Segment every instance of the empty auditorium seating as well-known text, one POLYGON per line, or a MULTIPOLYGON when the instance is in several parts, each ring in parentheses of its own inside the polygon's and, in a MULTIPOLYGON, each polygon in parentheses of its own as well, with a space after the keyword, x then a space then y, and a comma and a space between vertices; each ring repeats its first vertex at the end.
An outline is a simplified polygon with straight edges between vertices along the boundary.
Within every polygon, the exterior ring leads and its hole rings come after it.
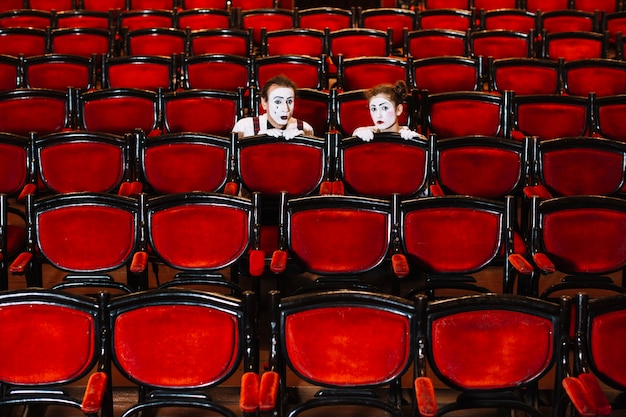
POLYGON ((190 56, 206 54, 225 54, 238 55, 247 57, 252 55, 253 47, 251 31, 239 29, 208 29, 204 30, 191 31, 187 39, 186 53, 190 56))
POLYGON ((293 116, 298 119, 305 120, 311 125, 316 136, 325 137, 331 126, 333 110, 330 92, 307 88, 299 88, 296 90, 297 104, 294 108, 293 116))
POLYGON ((595 100, 593 105, 594 123, 592 127, 592 134, 595 136, 600 136, 626 142, 626 132, 622 118, 623 112, 626 107, 626 95, 621 94, 612 96, 598 97, 595 100))
POLYGON ((42 55, 48 52, 48 34, 45 29, 29 28, 20 28, 22 27, 10 28, 0 28, 0 53, 17 57, 21 54, 25 56, 42 55))
MULTIPOLYGON (((419 11, 416 16, 416 20, 415 29, 423 30, 434 29, 441 29, 465 31, 472 29, 474 29, 475 21, 475 14, 473 10, 468 10, 449 8, 442 8, 440 9, 427 9, 419 11)), ((412 30, 409 26, 408 31, 412 30)))
POLYGON ((115 43, 114 34, 111 30, 88 27, 69 27, 67 28, 51 29, 49 43, 50 45, 49 52, 57 54, 66 54, 90 57, 94 54, 101 55, 115 55, 115 43))
POLYGON ((53 26, 53 14, 49 11, 33 9, 26 9, 18 8, 20 9, 11 10, 0 13, 0 27, 4 28, 13 27, 47 29, 45 28, 53 26))
POLYGON ((327 54, 328 29, 322 30, 307 28, 292 28, 268 31, 266 28, 261 28, 261 41, 260 56, 291 55, 307 55, 315 57, 319 57, 323 54, 327 54))
POLYGON ((564 92, 571 95, 586 96, 594 92, 596 97, 612 96, 626 93, 626 63, 617 59, 598 58, 582 59, 568 61, 563 64, 563 84, 564 92))
POLYGON ((489 73, 488 77, 489 83, 489 90, 502 93, 508 90, 513 91, 517 95, 540 94, 561 94, 562 82, 563 60, 552 60, 537 58, 506 58, 496 59, 490 58, 488 62, 489 73))
POLYGON ((182 61, 181 66, 181 87, 187 89, 194 89, 223 90, 235 92, 242 87, 246 88, 250 87, 250 82, 254 80, 253 75, 253 70, 251 58, 245 56, 225 54, 203 54, 201 55, 185 56, 182 61))
POLYGON ((121 42, 124 54, 129 55, 158 55, 171 56, 175 54, 181 54, 185 53, 188 39, 188 32, 182 29, 178 29, 171 27, 153 27, 133 30, 123 30, 121 42))
POLYGON ((279 75, 285 75, 293 81, 298 88, 311 88, 321 90, 328 89, 328 75, 326 55, 322 54, 321 56, 298 55, 282 55, 264 56, 253 58, 251 63, 254 76, 255 87, 260 90, 270 78, 279 75))
POLYGON ((153 55, 143 56, 133 55, 135 56, 105 57, 103 63, 101 77, 101 87, 105 89, 110 88, 132 88, 156 91, 159 89, 166 91, 172 91, 176 90, 178 83, 178 66, 179 64, 177 55, 169 56, 165 56, 153 55))
POLYGON ((408 58, 408 66, 410 85, 419 90, 426 90, 430 94, 457 91, 482 91, 484 87, 484 81, 482 57, 474 58, 459 56, 440 56, 417 59, 408 58))
POLYGON ((176 26, 180 29, 200 30, 209 29, 226 29, 232 27, 234 24, 232 11, 223 9, 213 8, 192 8, 190 9, 178 11, 176 15, 176 26))
POLYGON ((313 7, 309 8, 296 10, 296 25, 300 28, 307 28, 321 30, 328 28, 329 31, 333 31, 350 28, 356 26, 358 16, 354 8, 322 7, 313 7))
POLYGON ((97 82, 97 69, 98 61, 95 54, 90 57, 77 55, 57 54, 47 54, 23 58, 22 65, 23 87, 28 88, 44 88, 65 91, 70 87, 84 91, 96 88, 97 82))
POLYGON ((366 56, 349 58, 344 58, 343 55, 339 55, 337 61, 337 81, 335 88, 345 91, 364 89, 368 89, 382 83, 393 84, 400 80, 410 85, 407 60, 397 57, 366 56))
POLYGON ((587 31, 567 31, 565 32, 559 32, 543 33, 542 37, 540 53, 542 58, 551 59, 557 59, 562 58, 566 61, 571 60, 591 58, 607 58, 609 46, 609 32, 602 33, 587 31))
POLYGON ((0 131, 26 136, 32 131, 42 135, 64 130, 72 127, 73 123, 72 105, 74 93, 71 89, 63 91, 39 88, 33 89, 17 89, 0 92, 0 112, 3 116, 0 120, 0 131))
POLYGON ((411 56, 417 59, 422 58, 446 55, 457 56, 466 56, 469 54, 468 47, 468 36, 467 32, 455 30, 443 29, 421 29, 423 30, 407 31, 404 34, 404 44, 403 51, 406 56, 411 56))
POLYGON ((54 16, 53 26, 57 28, 76 27, 85 27, 98 28, 108 30, 116 23, 114 21, 115 17, 112 10, 107 11, 91 10, 68 10, 66 11, 60 11, 55 13, 54 16))
POLYGON ((20 87, 21 83, 21 67, 19 58, 14 56, 6 55, 0 55, 0 91, 5 90, 11 90, 20 87))
POLYGON ((252 38, 254 46, 260 47, 261 43, 261 29, 264 28, 269 32, 277 30, 289 29, 295 27, 295 18, 294 11, 290 9, 262 8, 245 9, 240 12, 238 26, 242 29, 252 31, 252 38))
POLYGON ((119 13, 117 17, 117 28, 131 31, 140 29, 153 28, 175 28, 176 16, 172 10, 158 9, 137 9, 133 10, 124 10, 119 13))
POLYGON ((376 29, 386 31, 390 28, 392 29, 391 41, 393 50, 403 47, 403 35, 404 29, 411 31, 416 29, 416 14, 413 10, 398 8, 391 8, 381 7, 377 8, 362 9, 358 15, 358 26, 360 27, 376 29))
POLYGON ((479 16, 480 26, 480 30, 510 30, 518 32, 529 33, 536 30, 537 26, 537 13, 525 9, 515 8, 506 8, 502 9, 497 9, 481 11, 479 16))

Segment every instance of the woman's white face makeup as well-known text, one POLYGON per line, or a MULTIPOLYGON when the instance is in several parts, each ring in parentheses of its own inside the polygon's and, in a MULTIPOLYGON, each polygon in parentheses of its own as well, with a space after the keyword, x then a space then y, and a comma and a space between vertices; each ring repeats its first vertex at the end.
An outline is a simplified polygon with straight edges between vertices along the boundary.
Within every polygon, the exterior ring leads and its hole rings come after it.
POLYGON ((284 127, 293 115, 295 94, 293 89, 287 87, 275 86, 271 86, 268 92, 268 101, 262 100, 262 106, 268 115, 268 119, 273 126, 278 127, 284 127))
POLYGON ((383 96, 374 96, 369 102, 370 115, 375 126, 381 131, 385 131, 397 125, 397 119, 402 111, 402 106, 397 106, 398 108, 389 100, 383 96))

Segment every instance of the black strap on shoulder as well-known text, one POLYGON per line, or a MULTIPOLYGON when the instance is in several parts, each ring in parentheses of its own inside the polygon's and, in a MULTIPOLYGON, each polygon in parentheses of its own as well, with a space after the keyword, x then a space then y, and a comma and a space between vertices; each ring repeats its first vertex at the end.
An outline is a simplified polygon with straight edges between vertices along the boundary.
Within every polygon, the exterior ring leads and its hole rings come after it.
POLYGON ((259 117, 253 117, 253 121, 254 135, 258 135, 258 134, 260 130, 260 126, 259 117))

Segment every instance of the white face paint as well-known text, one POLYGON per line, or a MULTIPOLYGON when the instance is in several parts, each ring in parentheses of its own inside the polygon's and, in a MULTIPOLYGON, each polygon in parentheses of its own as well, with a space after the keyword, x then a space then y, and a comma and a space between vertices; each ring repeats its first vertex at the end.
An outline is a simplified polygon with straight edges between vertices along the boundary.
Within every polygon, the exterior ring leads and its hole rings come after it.
POLYGON ((401 114, 402 108, 401 106, 396 107, 393 103, 383 96, 374 96, 369 102, 370 115, 375 126, 381 131, 397 131, 398 127, 397 124, 398 122, 397 117, 401 114))
POLYGON ((267 101, 262 100, 262 106, 268 115, 268 119, 273 126, 278 127, 284 127, 293 115, 294 107, 294 101, 295 95, 293 89, 287 87, 273 86, 269 89, 267 101))

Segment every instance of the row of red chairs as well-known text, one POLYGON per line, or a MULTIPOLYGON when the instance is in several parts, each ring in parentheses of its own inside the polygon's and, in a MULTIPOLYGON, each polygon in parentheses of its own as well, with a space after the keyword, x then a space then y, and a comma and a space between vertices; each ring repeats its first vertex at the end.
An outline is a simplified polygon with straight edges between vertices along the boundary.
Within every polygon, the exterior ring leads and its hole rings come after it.
POLYGON ((0 293, 4 356, 20 367, 9 367, 0 376, 11 389, 0 402, 14 407, 47 404, 80 408, 85 415, 110 417, 115 404, 111 390, 112 370, 118 371, 136 385, 140 395, 122 415, 171 407, 210 411, 226 417, 238 415, 208 391, 223 386, 240 364, 244 369, 239 383, 240 413, 248 417, 271 411, 280 416, 297 416, 313 409, 345 411, 347 407, 382 412, 395 417, 414 415, 429 417, 469 408, 519 410, 536 417, 545 415, 536 402, 527 400, 539 396, 537 383, 553 371, 553 391, 549 402, 556 416, 566 415, 569 397, 586 416, 607 415, 612 410, 594 375, 613 388, 624 391, 622 358, 614 340, 624 334, 623 318, 626 303, 623 296, 591 300, 581 295, 574 300, 583 311, 574 322, 581 331, 573 359, 574 374, 569 366, 567 337, 572 300, 563 297, 558 304, 521 296, 482 295, 431 302, 409 300, 362 291, 330 291, 292 296, 272 293, 269 329, 272 346, 268 371, 259 371, 255 305, 248 293, 241 299, 208 292, 178 289, 163 289, 110 298, 105 293, 95 298, 38 289, 0 293), (331 388, 334 396, 292 396, 288 372, 324 393, 331 388), (443 404, 435 395, 434 378, 464 395, 443 404), (91 376, 84 399, 65 393, 69 383, 84 376, 91 376), (415 370, 409 387, 401 380, 411 369, 415 370), (60 386, 55 392, 41 388, 42 384, 60 386), (55 346, 42 356, 40 346, 55 346))
MULTIPOLYGON (((138 128, 153 135, 172 132, 201 132, 228 138, 235 122, 242 117, 246 107, 249 115, 259 115, 257 89, 250 89, 250 106, 245 106, 245 91, 241 88, 237 93, 218 90, 184 90, 172 92, 125 89, 103 89, 84 92, 37 89, 17 89, 0 93, 0 108, 7 117, 0 121, 0 131, 27 136, 31 130, 41 135, 68 130, 98 131, 122 135, 138 128)), ((541 94, 519 95, 509 91, 503 94, 480 91, 464 91, 430 94, 413 90, 405 103, 405 110, 400 117, 400 123, 421 131, 424 135, 435 134, 440 138, 471 135, 497 136, 518 139, 528 136, 535 136, 543 140, 557 137, 574 136, 598 136, 624 141, 626 137, 620 115, 624 108, 626 95, 597 97, 592 93, 586 97, 557 94, 541 94)), ((340 92, 333 90, 329 92, 307 89, 298 90, 300 104, 293 115, 311 123, 317 136, 323 137, 327 132, 337 131, 344 137, 350 136, 357 127, 370 125, 371 121, 364 90, 340 92)))
POLYGON ((505 9, 520 8, 535 12, 539 10, 544 11, 563 10, 568 9, 588 11, 592 12, 598 10, 608 12, 613 12, 623 10, 623 2, 619 0, 454 0, 450 1, 446 0, 419 0, 415 7, 422 9, 453 8, 467 10, 474 8, 477 10, 485 9, 483 10, 505 9))

